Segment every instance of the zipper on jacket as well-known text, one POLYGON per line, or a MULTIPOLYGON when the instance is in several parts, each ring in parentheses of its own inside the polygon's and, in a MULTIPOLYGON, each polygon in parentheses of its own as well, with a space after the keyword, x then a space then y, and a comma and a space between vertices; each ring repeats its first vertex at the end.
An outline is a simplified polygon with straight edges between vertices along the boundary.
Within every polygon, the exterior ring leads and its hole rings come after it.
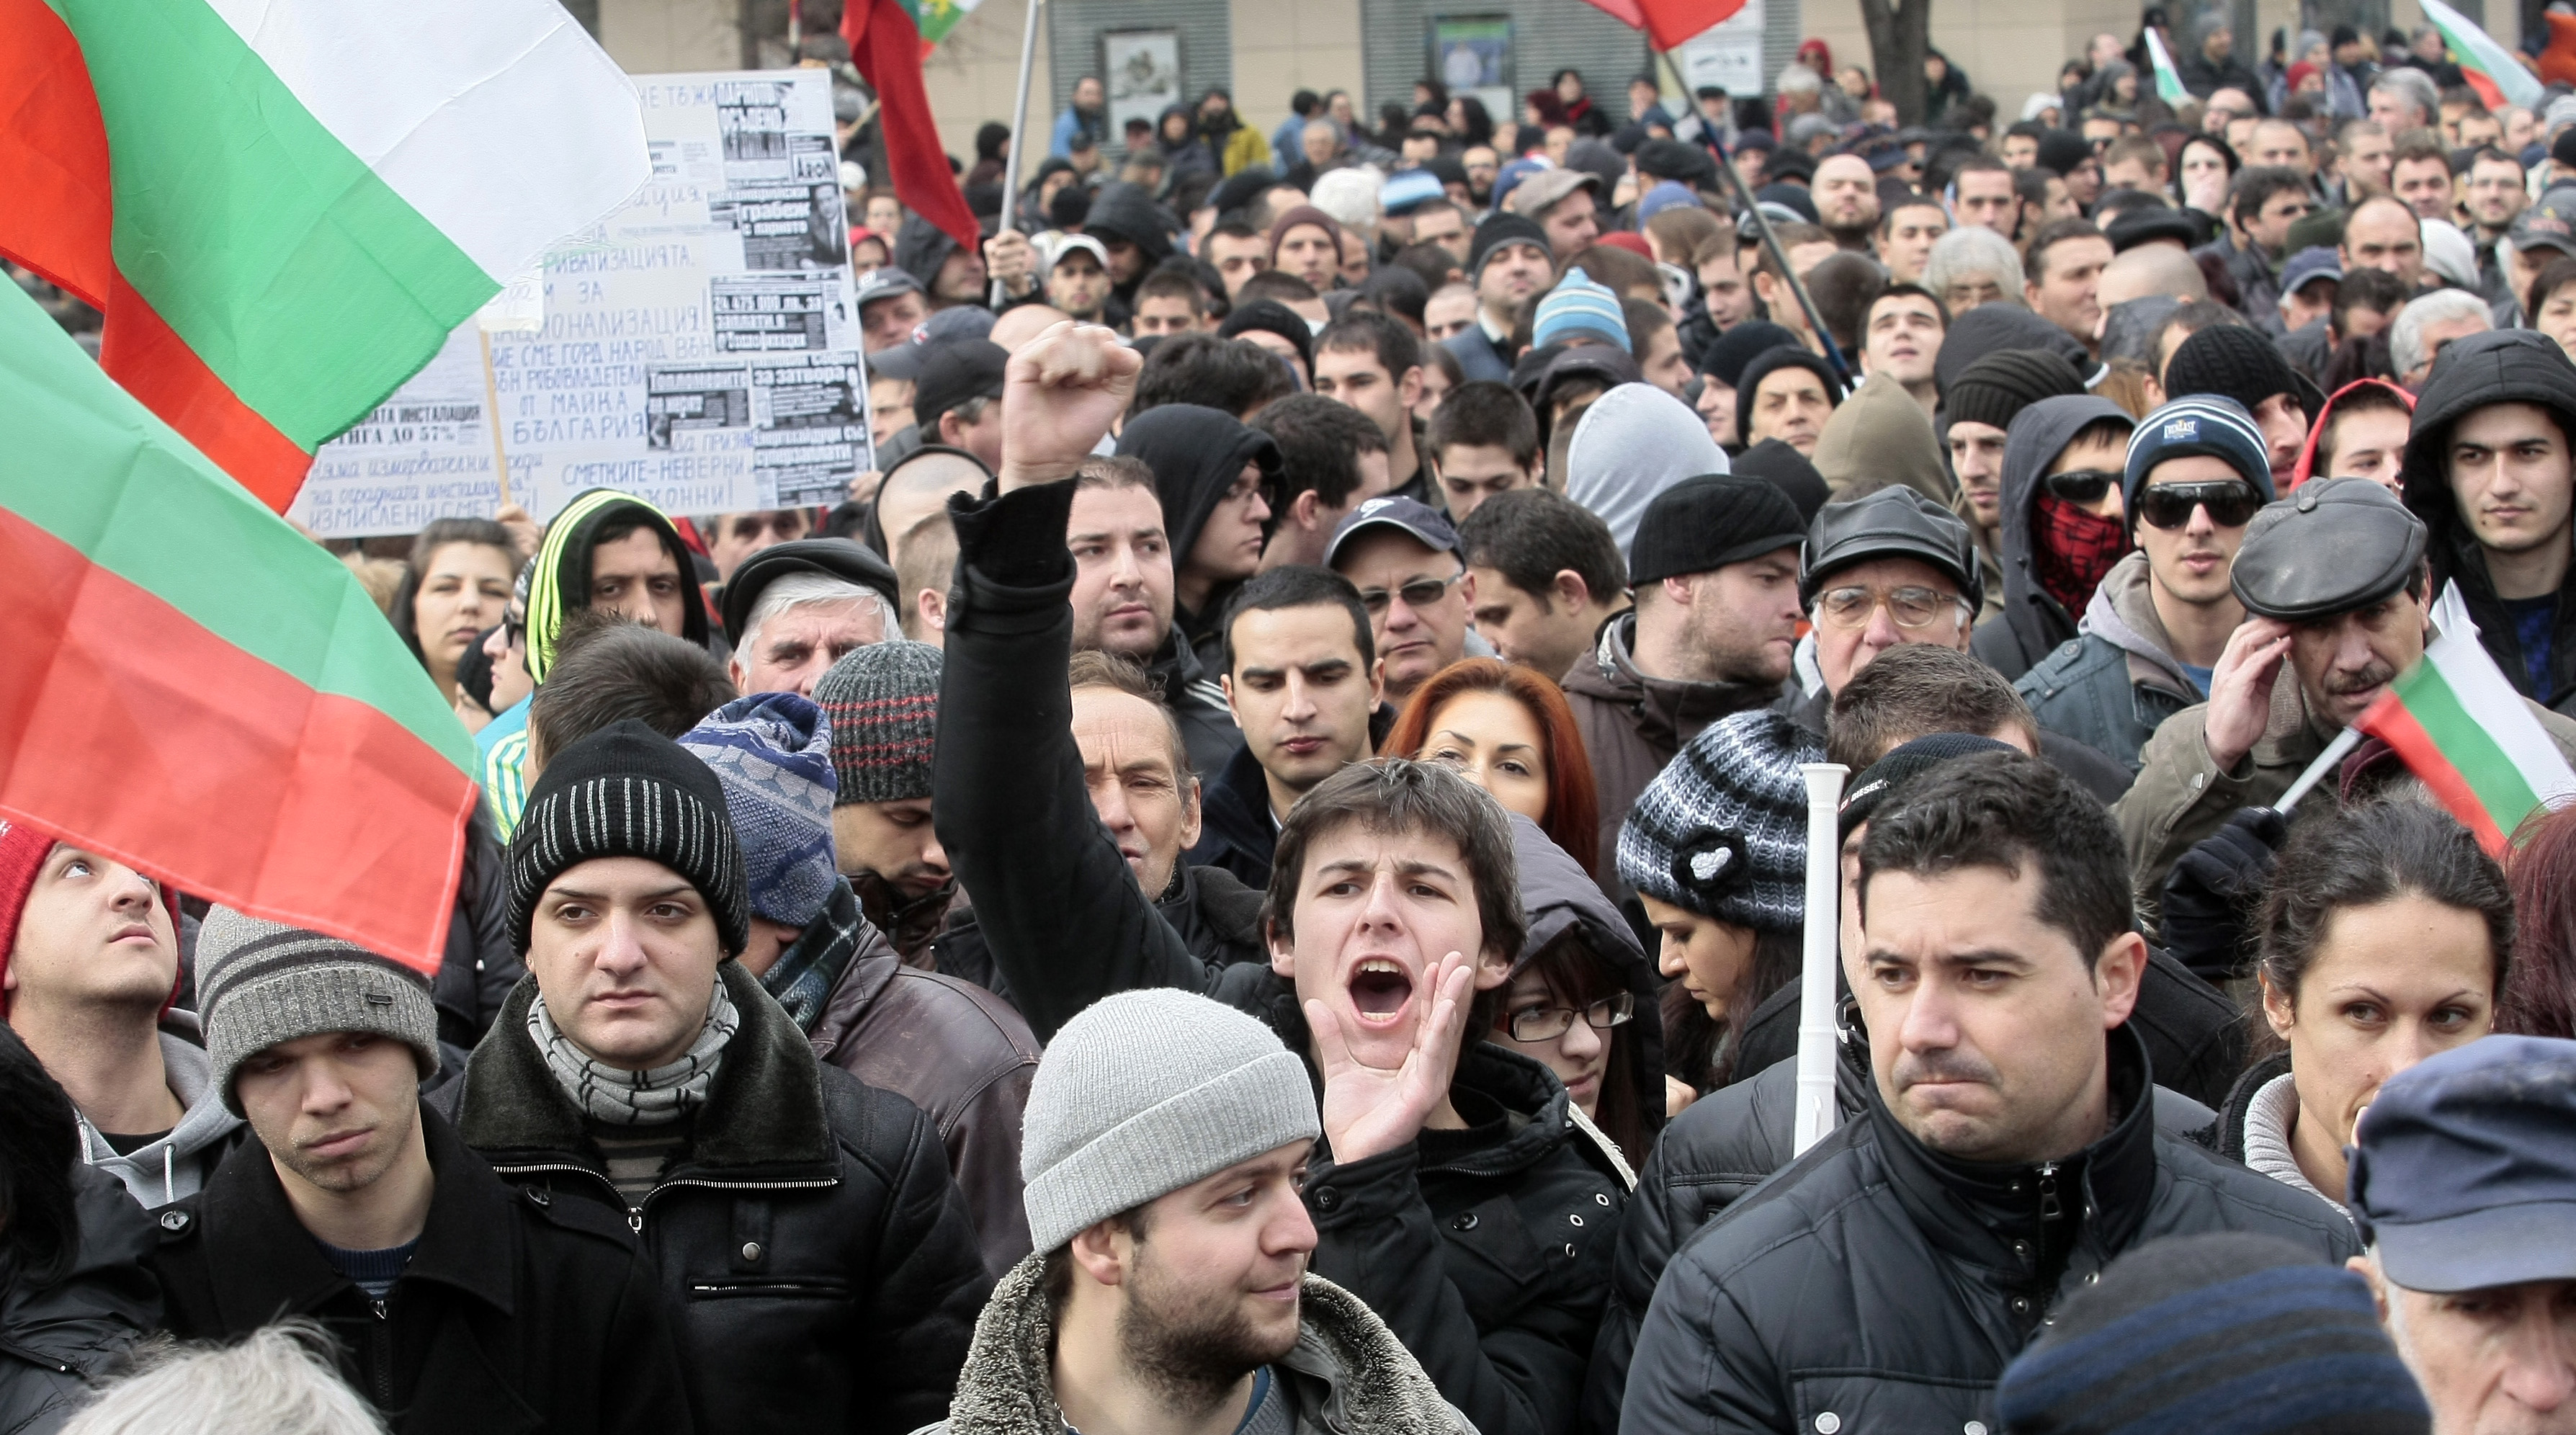
POLYGON ((786 1181, 725 1181, 702 1178, 677 1178, 657 1184, 640 1205, 630 1205, 606 1176, 589 1168, 570 1163, 539 1163, 494 1167, 497 1173, 511 1176, 558 1172, 577 1174, 594 1180, 606 1187, 614 1202, 625 1212, 630 1231, 641 1236, 651 1201, 665 1190, 681 1186, 720 1190, 771 1190, 824 1189, 840 1185, 839 1178, 786 1181))
POLYGON ((394 1408, 394 1395, 391 1383, 390 1327, 387 1312, 387 1298, 370 1298, 370 1306, 376 1320, 372 1343, 374 1350, 372 1382, 375 1387, 375 1402, 379 1410, 389 1411, 394 1408))
POLYGON ((2038 1218, 2044 1223, 2056 1221, 2064 1214, 2056 1183, 2057 1163, 2051 1161, 2042 1163, 2037 1169, 2037 1192, 2039 1199, 2038 1218))

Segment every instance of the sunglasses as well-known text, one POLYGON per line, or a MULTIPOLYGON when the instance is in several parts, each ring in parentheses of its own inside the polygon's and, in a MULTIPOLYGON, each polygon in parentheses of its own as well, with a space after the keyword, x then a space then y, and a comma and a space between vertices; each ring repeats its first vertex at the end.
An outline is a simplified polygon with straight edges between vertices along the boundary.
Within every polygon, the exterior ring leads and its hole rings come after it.
POLYGON ((2189 523, 2194 508, 2206 508, 2214 525, 2230 528, 2246 525, 2264 503, 2257 488, 2243 479, 2160 485, 2143 488, 2136 498, 2136 516, 2140 521, 2159 529, 2180 529, 2189 523))
MULTIPOLYGON (((1444 579, 1418 579, 1401 585, 1395 592, 1409 607, 1417 610, 1428 607, 1440 601, 1449 588, 1459 583, 1467 575, 1464 568, 1444 579)), ((1386 589, 1361 589, 1359 596, 1366 611, 1374 617, 1383 615, 1390 606, 1390 594, 1386 589)))
POLYGON ((2049 494, 2065 502, 2082 506, 2100 503, 2107 493, 2121 485, 2124 476, 2117 471, 2077 470, 2045 476, 2043 481, 2049 494))

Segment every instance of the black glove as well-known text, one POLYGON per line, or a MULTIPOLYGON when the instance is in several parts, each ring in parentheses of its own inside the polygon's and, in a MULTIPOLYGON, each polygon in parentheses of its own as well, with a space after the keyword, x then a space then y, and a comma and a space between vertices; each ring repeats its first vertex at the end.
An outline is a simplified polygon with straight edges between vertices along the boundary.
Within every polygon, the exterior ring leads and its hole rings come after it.
POLYGON ((2271 807, 2248 807, 2236 811, 2217 833, 2192 847, 2177 861, 2166 880, 2162 904, 2163 937, 2170 953, 2213 986, 2248 974, 2254 957, 2250 926, 2254 910, 2268 886, 2278 846, 2285 834, 2287 819, 2271 807))

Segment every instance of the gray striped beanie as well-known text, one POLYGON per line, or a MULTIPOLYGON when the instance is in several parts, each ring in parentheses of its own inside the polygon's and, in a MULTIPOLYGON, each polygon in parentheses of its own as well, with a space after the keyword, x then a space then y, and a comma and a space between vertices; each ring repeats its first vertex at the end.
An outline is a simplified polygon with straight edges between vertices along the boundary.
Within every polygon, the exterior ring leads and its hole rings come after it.
POLYGON ((1760 931, 1792 933, 1802 928, 1805 871, 1806 795, 1799 763, 1823 761, 1822 745, 1785 716, 1767 707, 1736 714, 1714 723, 1684 747, 1642 793, 1620 829, 1616 852, 1619 876, 1637 891, 1702 915, 1760 931))
POLYGON ((234 1074, 244 1061, 269 1047, 325 1033, 366 1032, 398 1040, 411 1047, 424 1080, 438 1069, 437 1016, 424 974, 343 940, 214 906, 199 929, 195 971, 201 1021, 221 1100, 236 1115, 245 1114, 234 1093, 234 1074))
POLYGON ((1116 993, 1081 1011, 1051 1038, 1030 1085, 1023 1118, 1024 1203, 1036 1251, 1051 1252, 1092 1225, 1292 1142, 1314 1140, 1321 1131, 1314 1092, 1303 1059, 1285 1048, 1274 1031, 1253 1017, 1212 999, 1178 989, 1152 988, 1116 993))
POLYGON ((701 759, 639 720, 627 719, 589 735, 548 760, 530 793, 510 846, 507 915, 515 951, 525 956, 537 900, 558 875, 587 861, 612 857, 639 857, 658 863, 687 880, 706 899, 728 957, 739 955, 748 941, 749 909, 747 872, 720 781, 701 759))

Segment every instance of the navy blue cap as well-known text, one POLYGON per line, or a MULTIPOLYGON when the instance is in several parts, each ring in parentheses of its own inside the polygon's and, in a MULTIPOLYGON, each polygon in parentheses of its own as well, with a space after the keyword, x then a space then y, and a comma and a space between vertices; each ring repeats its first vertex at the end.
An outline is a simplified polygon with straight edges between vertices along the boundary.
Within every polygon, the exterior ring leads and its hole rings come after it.
POLYGON ((2386 1278, 2411 1291, 2445 1293, 2576 1277, 2576 1086, 2576 1040, 2496 1035, 2433 1056, 2390 1079, 2365 1110, 2349 1155, 2349 1210, 2365 1242, 2375 1247, 2386 1278))
POLYGON ((2338 251, 2330 246, 2314 246, 2299 251, 2290 257, 2284 267, 2279 292, 2285 295, 2295 293, 2307 283, 2320 279, 2341 280, 2344 276, 2338 251))
POLYGON ((1444 515, 1415 499, 1400 496, 1375 498, 1362 503, 1340 521, 1328 543, 1324 557, 1326 566, 1331 566, 1345 546, 1364 530, 1380 526, 1402 531, 1432 550, 1463 554, 1456 530, 1444 515))

